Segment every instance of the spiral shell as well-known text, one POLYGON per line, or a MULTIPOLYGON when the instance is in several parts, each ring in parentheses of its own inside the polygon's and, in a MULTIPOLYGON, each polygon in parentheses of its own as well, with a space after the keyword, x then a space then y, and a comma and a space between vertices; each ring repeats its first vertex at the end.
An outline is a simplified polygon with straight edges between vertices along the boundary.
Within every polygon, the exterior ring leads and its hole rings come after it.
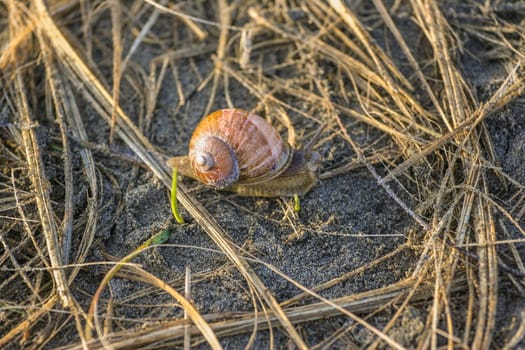
POLYGON ((210 114, 202 119, 196 128, 190 141, 189 150, 189 159, 194 172, 200 181, 216 188, 222 188, 235 184, 253 184, 262 182, 275 177, 282 173, 292 160, 293 151, 288 143, 284 141, 276 130, 261 117, 241 109, 223 109, 210 114))

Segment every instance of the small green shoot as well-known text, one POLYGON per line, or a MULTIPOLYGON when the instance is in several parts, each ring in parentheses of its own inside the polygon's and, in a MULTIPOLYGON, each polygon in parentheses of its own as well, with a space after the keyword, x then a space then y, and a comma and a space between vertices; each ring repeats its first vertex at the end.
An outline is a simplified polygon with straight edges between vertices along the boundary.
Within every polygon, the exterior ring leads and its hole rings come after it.
POLYGON ((171 233, 170 229, 166 229, 162 231, 154 236, 151 242, 151 244, 155 245, 162 244, 166 243, 168 241, 171 234, 171 233))
POLYGON ((59 152, 63 152, 63 147, 61 145, 54 143, 53 143, 48 146, 51 151, 59 152))
POLYGON ((179 224, 184 224, 185 222, 184 220, 178 211, 176 193, 177 195, 177 169, 175 166, 173 169, 172 183, 171 194, 171 206, 172 212, 176 220, 179 224))
POLYGON ((298 195, 296 194, 294 194, 294 211, 296 212, 300 212, 301 207, 300 203, 300 199, 298 195))

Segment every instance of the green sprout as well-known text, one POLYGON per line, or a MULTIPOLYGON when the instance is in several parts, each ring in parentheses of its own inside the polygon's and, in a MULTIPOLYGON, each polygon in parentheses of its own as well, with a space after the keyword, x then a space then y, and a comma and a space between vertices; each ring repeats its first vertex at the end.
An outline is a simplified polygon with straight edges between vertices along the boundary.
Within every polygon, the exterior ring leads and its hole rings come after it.
POLYGON ((176 193, 177 195, 177 167, 174 167, 173 170, 172 182, 171 195, 171 206, 172 212, 176 220, 179 224, 184 224, 185 222, 184 220, 178 211, 176 193))
POLYGON ((300 201, 300 199, 298 195, 296 194, 294 194, 294 210, 295 212, 299 212, 301 208, 300 201))

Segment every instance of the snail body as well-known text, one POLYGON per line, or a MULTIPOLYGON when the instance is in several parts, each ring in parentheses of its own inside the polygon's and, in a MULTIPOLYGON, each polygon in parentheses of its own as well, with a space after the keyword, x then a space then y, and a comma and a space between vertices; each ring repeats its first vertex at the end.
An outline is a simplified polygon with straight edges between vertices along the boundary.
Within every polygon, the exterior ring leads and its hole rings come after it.
POLYGON ((194 131, 190 141, 188 155, 170 158, 167 163, 170 167, 177 168, 179 172, 217 189, 229 190, 243 196, 254 196, 269 197, 303 195, 316 185, 318 178, 320 159, 319 153, 312 151, 313 142, 304 150, 297 150, 290 146, 266 120, 250 112, 240 109, 223 109, 210 114, 202 119, 194 131))

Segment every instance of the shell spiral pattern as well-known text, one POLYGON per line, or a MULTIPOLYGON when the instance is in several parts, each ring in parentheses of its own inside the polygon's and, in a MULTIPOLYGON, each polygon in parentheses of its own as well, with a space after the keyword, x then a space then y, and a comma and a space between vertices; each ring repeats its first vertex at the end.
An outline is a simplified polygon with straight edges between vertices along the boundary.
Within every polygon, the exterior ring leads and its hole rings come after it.
POLYGON ((200 181, 216 188, 223 188, 233 184, 253 184, 262 182, 280 175, 287 167, 292 159, 293 151, 289 145, 270 124, 260 117, 247 111, 239 109, 223 109, 210 114, 202 119, 196 128, 190 141, 189 150, 189 156, 192 168, 200 181))

